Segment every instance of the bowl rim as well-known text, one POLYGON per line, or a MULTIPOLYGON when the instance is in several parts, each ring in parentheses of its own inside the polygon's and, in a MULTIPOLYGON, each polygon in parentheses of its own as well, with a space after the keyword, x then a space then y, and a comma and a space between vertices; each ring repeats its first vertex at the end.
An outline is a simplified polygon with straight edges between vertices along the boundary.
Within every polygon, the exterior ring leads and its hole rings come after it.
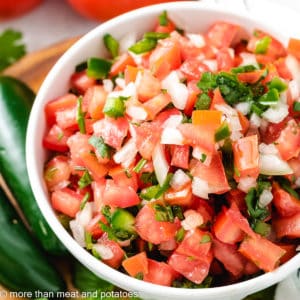
MULTIPOLYGON (((164 10, 170 11, 180 9, 195 9, 206 10, 212 13, 218 12, 235 15, 240 12, 240 16, 267 27, 266 24, 250 16, 244 11, 234 9, 226 10, 222 7, 210 2, 185 1, 177 2, 164 3, 142 8, 126 13, 101 24, 86 34, 78 41, 62 56, 51 70, 44 81, 39 91, 31 112, 27 130, 26 145, 26 160, 30 183, 38 204, 44 216, 52 229, 61 241, 76 258, 87 267, 99 276, 101 276, 120 287, 130 291, 156 296, 167 295, 175 299, 204 296, 208 299, 215 299, 215 296, 224 296, 231 293, 232 296, 240 294, 244 290, 245 295, 273 284, 283 279, 300 265, 300 254, 296 255, 290 260, 272 272, 262 274, 251 279, 225 286, 199 289, 194 289, 167 287, 146 282, 133 278, 106 265, 94 257, 77 243, 69 233, 65 230, 56 217, 54 212, 49 203, 49 197, 46 196, 42 187, 42 180, 39 175, 39 171, 40 167, 35 159, 37 151, 35 144, 35 132, 38 127, 41 112, 43 112, 44 104, 50 99, 46 99, 44 95, 51 86, 55 80, 59 71, 77 51, 77 49, 83 46, 96 36, 102 36, 104 32, 108 32, 109 28, 114 27, 120 22, 129 21, 146 14, 158 13, 164 10)), ((278 4, 272 3, 274 9, 278 4)), ((284 8, 280 6, 281 11, 284 8)))

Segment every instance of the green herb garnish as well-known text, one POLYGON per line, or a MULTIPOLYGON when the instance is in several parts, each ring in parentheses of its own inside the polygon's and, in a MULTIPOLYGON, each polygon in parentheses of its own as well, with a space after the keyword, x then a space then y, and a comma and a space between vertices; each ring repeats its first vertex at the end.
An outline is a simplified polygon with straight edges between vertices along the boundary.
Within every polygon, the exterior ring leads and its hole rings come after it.
POLYGON ((84 134, 86 133, 85 122, 85 114, 87 114, 82 111, 82 96, 80 96, 77 101, 77 113, 76 118, 79 128, 80 133, 84 134))
POLYGON ((102 158, 109 158, 111 157, 112 147, 106 144, 105 143, 102 137, 99 137, 94 135, 90 137, 88 141, 98 152, 102 158))
POLYGON ((87 170, 86 170, 78 182, 78 185, 80 189, 82 189, 91 184, 93 180, 92 179, 92 178, 87 170))

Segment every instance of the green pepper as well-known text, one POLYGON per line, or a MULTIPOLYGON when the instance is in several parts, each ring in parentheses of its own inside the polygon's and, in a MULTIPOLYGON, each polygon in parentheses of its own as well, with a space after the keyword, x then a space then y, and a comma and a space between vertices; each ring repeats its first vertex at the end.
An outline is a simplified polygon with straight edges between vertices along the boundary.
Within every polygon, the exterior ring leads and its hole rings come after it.
POLYGON ((9 202, 3 191, 0 188, 0 241, 0 283, 9 289, 13 291, 32 292, 34 297, 35 291, 56 293, 65 290, 65 284, 58 272, 52 266, 45 253, 43 253, 29 233, 9 202))
POLYGON ((225 139, 230 136, 230 130, 228 124, 225 122, 216 130, 215 135, 215 141, 218 142, 225 139))
POLYGON ((11 77, 1 76, 0 79, 0 144, 0 169, 5 181, 21 208, 31 227, 33 232, 41 243, 44 249, 53 254, 66 254, 67 250, 59 241, 44 218, 36 202, 30 186, 26 165, 25 154, 25 141, 27 124, 32 104, 35 97, 34 93, 23 83, 11 77))
POLYGON ((267 36, 266 36, 261 39, 257 41, 255 49, 255 54, 265 54, 268 50, 269 44, 270 44, 272 40, 271 37, 267 36))
POLYGON ((87 64, 87 75, 90 77, 97 79, 103 79, 107 78, 108 75, 111 68, 112 63, 109 61, 104 59, 92 57, 93 58, 88 59, 87 64))

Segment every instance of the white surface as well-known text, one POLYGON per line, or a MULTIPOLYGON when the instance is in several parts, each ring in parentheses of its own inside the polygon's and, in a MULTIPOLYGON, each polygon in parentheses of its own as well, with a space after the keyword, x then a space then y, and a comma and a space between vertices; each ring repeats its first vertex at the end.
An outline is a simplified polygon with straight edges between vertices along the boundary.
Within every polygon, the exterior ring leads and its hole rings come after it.
POLYGON ((45 103, 67 91, 69 77, 73 71, 74 65, 93 55, 104 55, 104 46, 99 44, 99 39, 108 31, 118 39, 123 35, 133 30, 140 34, 150 29, 154 25, 157 15, 163 10, 167 10, 171 18, 182 24, 183 29, 192 32, 205 30, 213 21, 220 19, 228 20, 243 25, 251 32, 256 27, 281 37, 285 40, 291 35, 300 36, 299 15, 273 4, 270 9, 270 2, 260 0, 259 7, 252 7, 251 13, 235 5, 222 5, 217 6, 211 3, 204 5, 195 2, 159 5, 151 9, 142 9, 135 13, 130 13, 112 21, 104 24, 91 32, 72 47, 59 61, 49 74, 42 86, 33 107, 29 122, 26 148, 28 169, 32 188, 42 212, 53 230, 74 256, 92 271, 102 277, 125 289, 133 291, 139 291, 142 298, 160 299, 221 300, 236 300, 282 280, 300 265, 300 254, 299 254, 276 270, 250 280, 228 286, 209 289, 179 289, 154 285, 132 278, 109 267, 98 260, 79 246, 58 221, 48 201, 48 194, 42 178, 43 169, 46 153, 41 146, 41 141, 46 126, 45 119, 40 117, 43 113, 45 103), (261 11, 268 12, 271 18, 266 19, 262 18, 261 11), (277 22, 284 15, 289 15, 283 24, 277 22))

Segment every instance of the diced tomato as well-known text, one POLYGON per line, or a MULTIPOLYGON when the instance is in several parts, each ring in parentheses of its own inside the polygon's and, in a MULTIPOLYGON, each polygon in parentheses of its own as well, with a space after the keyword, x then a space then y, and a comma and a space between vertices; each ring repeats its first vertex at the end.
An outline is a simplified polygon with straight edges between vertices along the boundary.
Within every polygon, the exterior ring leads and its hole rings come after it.
POLYGON ((273 202, 276 208, 278 213, 280 216, 285 217, 291 216, 295 214, 300 213, 300 200, 294 197, 286 191, 281 188, 280 187, 278 183, 273 183, 272 191, 273 195, 273 202))
POLYGON ((186 105, 184 109, 184 113, 188 116, 191 116, 193 110, 196 102, 197 100, 197 96, 199 95, 200 91, 198 87, 197 86, 197 81, 190 81, 187 83, 188 93, 188 97, 186 105))
POLYGON ((289 53, 293 55, 299 60, 300 60, 300 41, 299 39, 291 38, 289 40, 288 47, 287 49, 289 53))
POLYGON ((94 130, 94 134, 97 136, 101 136, 103 139, 105 143, 114 148, 119 149, 121 146, 125 137, 127 136, 129 125, 128 120, 124 117, 120 117, 116 119, 111 118, 106 116, 105 118, 98 121, 93 125, 94 130))
POLYGON ((242 191, 238 189, 231 189, 226 195, 226 199, 230 205, 232 205, 233 201, 237 206, 242 213, 243 211, 243 213, 247 211, 247 207, 246 205, 245 198, 246 194, 242 191))
POLYGON ((193 195, 192 198, 192 204, 191 208, 195 209, 198 213, 200 213, 203 219, 203 225, 205 225, 207 223, 211 223, 213 219, 214 215, 214 210, 211 204, 206 200, 193 195))
POLYGON ((285 254, 285 250, 284 250, 275 244, 265 238, 258 235, 256 238, 246 237, 241 244, 239 248, 239 252, 249 259, 254 263, 261 269, 267 272, 273 271, 280 263, 280 258, 285 254))
POLYGON ((166 193, 165 191, 164 198, 164 199, 168 204, 173 205, 179 205, 188 207, 189 206, 192 204, 192 196, 191 183, 189 183, 181 189, 179 190, 175 190, 172 188, 168 189, 166 193))
POLYGON ((214 110, 216 105, 222 105, 226 104, 226 103, 219 89, 220 88, 218 88, 214 90, 213 96, 210 106, 210 110, 214 110))
POLYGON ((226 209, 228 208, 223 207, 223 209, 221 213, 219 213, 213 225, 213 230, 217 238, 222 242, 229 244, 234 244, 241 241, 244 237, 244 233, 240 228, 234 221, 227 212, 229 210, 233 208, 226 209))
POLYGON ((199 229, 195 229, 187 232, 183 240, 176 249, 175 253, 182 254, 188 256, 192 256, 192 257, 201 259, 204 256, 208 255, 209 252, 211 248, 212 242, 212 237, 210 232, 203 231, 199 229))
POLYGON ((172 156, 171 165, 180 168, 184 169, 188 169, 189 163, 189 157, 190 147, 187 145, 174 145, 173 149, 172 150, 172 156))
POLYGON ((130 276, 134 277, 138 274, 142 274, 143 276, 148 273, 148 261, 147 256, 145 252, 142 252, 123 260, 122 265, 126 271, 130 276))
POLYGON ((200 147, 203 152, 207 154, 212 154, 215 150, 215 139, 214 135, 215 131, 213 126, 207 125, 196 125, 188 123, 184 123, 179 125, 178 128, 184 138, 184 144, 192 146, 196 146, 200 147))
POLYGON ((143 71, 140 79, 136 88, 137 94, 139 101, 144 102, 156 96, 161 93, 161 81, 155 77, 148 71, 143 71))
POLYGON ((71 169, 69 165, 69 159, 67 156, 59 155, 51 159, 47 164, 45 168, 44 175, 45 181, 49 189, 52 190, 60 183, 66 182, 69 180, 71 173, 71 169))
POLYGON ((240 124, 242 128, 241 132, 245 135, 248 131, 250 126, 250 122, 247 118, 247 117, 243 115, 240 111, 236 111, 238 112, 238 116, 239 118, 240 124))
POLYGON ((297 177, 300 177, 300 156, 296 157, 298 158, 294 158, 288 161, 289 165, 292 169, 293 171, 293 175, 297 177))
POLYGON ((289 217, 281 217, 273 220, 272 224, 275 231, 276 235, 279 239, 283 237, 294 238, 300 238, 300 213, 297 213, 289 217))
POLYGON ((145 240, 154 244, 159 244, 166 241, 172 239, 175 235, 180 226, 177 222, 169 222, 157 221, 155 217, 155 209, 150 205, 145 205, 138 213, 136 217, 136 221, 135 226, 136 230, 141 238, 145 240))
MULTIPOLYGON (((222 48, 217 52, 216 57, 217 63, 217 67, 219 71, 228 71, 235 66, 234 55, 230 53, 230 49, 228 48, 222 48)), ((232 48, 231 50, 233 50, 232 48)))
POLYGON ((132 66, 136 66, 136 64, 134 60, 127 51, 125 53, 119 56, 112 66, 109 73, 110 77, 113 77, 118 75, 119 73, 124 72, 124 71, 128 65, 132 66))
POLYGON ((53 125, 49 130, 47 134, 44 136, 43 141, 43 145, 46 149, 54 151, 63 152, 65 152, 69 150, 67 143, 68 138, 74 133, 71 130, 67 129, 62 129, 57 125, 53 125))
POLYGON ((247 259, 244 269, 244 274, 247 275, 253 275, 259 272, 260 272, 260 270, 252 261, 248 260, 247 259))
POLYGON ((75 107, 68 108, 64 110, 58 111, 56 113, 56 122, 59 127, 63 129, 69 129, 74 130, 78 129, 77 114, 77 105, 73 106, 75 107))
POLYGON ((104 189, 105 189, 106 181, 104 178, 102 180, 97 182, 95 181, 92 182, 93 196, 95 207, 95 211, 97 212, 101 212, 102 207, 105 205, 103 201, 104 189))
POLYGON ((209 68, 197 58, 187 58, 180 67, 180 70, 183 74, 187 81, 195 80, 199 80, 204 72, 209 71, 209 68))
POLYGON ((80 210, 80 205, 82 201, 83 197, 83 196, 68 188, 63 188, 63 189, 55 191, 51 194, 51 203, 53 208, 58 211, 70 217, 74 218, 79 210, 80 210))
POLYGON ((173 32, 176 28, 175 24, 171 21, 172 20, 167 19, 167 23, 168 24, 164 25, 157 24, 155 28, 155 32, 168 33, 169 33, 173 32))
POLYGON ((77 97, 73 94, 67 94, 65 95, 60 97, 47 103, 45 107, 45 112, 47 124, 51 126, 52 125, 56 123, 56 116, 57 112, 72 109, 77 106, 77 97))
POLYGON ((99 213, 93 217, 87 225, 86 224, 85 230, 92 235, 93 239, 97 240, 102 236, 104 232, 102 230, 100 226, 100 222, 106 224, 107 222, 106 218, 100 213, 99 213))
POLYGON ((222 122, 222 112, 215 110, 194 110, 192 114, 192 124, 196 125, 205 126, 205 125, 213 128, 213 130, 215 130, 220 127, 220 126, 222 122))
POLYGON ((299 126, 294 119, 290 119, 286 124, 282 131, 281 131, 279 136, 275 142, 275 146, 276 146, 283 160, 288 160, 299 155, 300 151, 300 128, 299 126))
POLYGON ((282 244, 276 244, 279 246, 284 250, 287 252, 282 256, 280 260, 280 264, 282 264, 286 262, 291 259, 291 258, 295 256, 296 252, 296 245, 292 244, 284 244, 280 243, 282 244))
POLYGON ((165 286, 171 286, 172 282, 178 277, 178 273, 175 271, 167 264, 163 262, 159 262, 155 260, 149 259, 148 260, 148 272, 144 274, 143 280, 147 282, 149 282, 165 286))
POLYGON ((167 109, 158 114, 155 119, 154 122, 157 126, 162 126, 165 121, 170 117, 176 115, 181 115, 181 113, 178 109, 174 108, 170 108, 172 109, 167 109))
POLYGON ((206 277, 207 277, 213 256, 210 251, 207 255, 200 258, 197 258, 185 255, 174 252, 169 258, 168 263, 173 269, 191 281, 197 284, 201 284, 206 277))
POLYGON ((226 192, 231 189, 230 188, 230 187, 227 180, 224 168, 222 161, 221 156, 218 152, 212 156, 212 159, 210 165, 208 166, 203 163, 199 161, 196 162, 194 166, 191 170, 191 174, 194 176, 199 178, 207 182, 209 187, 211 191, 211 193, 221 194, 226 192))
POLYGON ((243 273, 246 262, 246 260, 237 250, 237 245, 233 245, 227 244, 218 240, 219 239, 214 239, 213 241, 213 245, 212 247, 214 256, 217 260, 221 262, 228 271, 235 276, 239 276, 243 273))
POLYGON ((264 143, 269 144, 275 142, 279 137, 281 132, 285 127, 287 123, 287 121, 289 120, 285 119, 281 122, 276 124, 274 123, 269 123, 267 127, 264 131, 261 130, 262 135, 261 136, 263 140, 264 143))
POLYGON ((208 43, 218 48, 226 48, 230 47, 233 41, 239 30, 239 26, 237 25, 226 22, 225 22, 220 21, 213 24, 208 31, 206 36, 208 43))
POLYGON ((111 267, 116 269, 120 267, 121 264, 124 257, 125 252, 124 251, 117 242, 113 241, 109 239, 106 233, 104 233, 101 237, 97 242, 97 243, 106 247, 112 252, 113 257, 109 259, 102 259, 102 261, 111 267))
POLYGON ((181 56, 179 43, 173 39, 167 38, 160 41, 158 45, 153 51, 150 56, 149 61, 149 68, 157 78, 161 79, 165 77, 170 71, 178 68, 181 64, 181 56))
POLYGON ((125 83, 126 85, 131 82, 135 82, 137 75, 139 71, 139 68, 134 66, 128 65, 127 65, 125 69, 124 74, 125 83))
POLYGON ((286 80, 292 80, 293 78, 293 76, 288 67, 286 63, 286 58, 284 57, 285 58, 280 58, 274 62, 274 66, 275 65, 277 70, 280 77, 286 80))
POLYGON ((137 194, 133 188, 129 186, 124 186, 118 185, 112 180, 107 180, 106 183, 105 188, 103 192, 103 203, 110 206, 124 208, 134 206, 139 204, 140 200, 137 194))
POLYGON ((135 127, 136 135, 136 145, 138 150, 142 157, 146 159, 147 160, 151 160, 152 154, 155 147, 158 142, 159 142, 160 138, 160 133, 162 129, 158 125, 153 122, 152 123, 146 122, 145 122, 140 125, 135 127))
POLYGON ((258 140, 258 135, 251 135, 238 140, 233 142, 233 146, 234 164, 235 167, 238 171, 238 175, 236 174, 234 175, 236 180, 239 181, 239 178, 248 176, 250 177, 257 178, 259 174, 259 163, 258 140))
POLYGON ((103 109, 106 100, 107 94, 103 87, 104 86, 96 85, 87 90, 84 96, 83 101, 83 102, 87 104, 87 110, 91 118, 96 120, 100 119, 104 116, 103 109))
POLYGON ((87 75, 85 70, 80 72, 75 73, 71 76, 70 83, 71 87, 76 89, 79 93, 80 94, 84 94, 88 89, 96 84, 96 79, 88 76, 87 75))
POLYGON ((153 120, 157 114, 167 106, 172 100, 169 94, 167 93, 161 93, 149 100, 143 104, 144 109, 147 111, 149 120, 153 120))
POLYGON ((264 69, 260 69, 262 70, 257 70, 249 72, 242 73, 238 73, 237 76, 238 80, 244 83, 248 83, 253 84, 257 82, 258 82, 259 79, 261 79, 265 71, 264 69))
POLYGON ((126 186, 130 187, 135 191, 139 190, 138 189, 137 175, 136 172, 131 171, 127 169, 126 171, 122 166, 119 165, 115 167, 110 169, 108 174, 109 174, 117 185, 122 186, 126 186))

